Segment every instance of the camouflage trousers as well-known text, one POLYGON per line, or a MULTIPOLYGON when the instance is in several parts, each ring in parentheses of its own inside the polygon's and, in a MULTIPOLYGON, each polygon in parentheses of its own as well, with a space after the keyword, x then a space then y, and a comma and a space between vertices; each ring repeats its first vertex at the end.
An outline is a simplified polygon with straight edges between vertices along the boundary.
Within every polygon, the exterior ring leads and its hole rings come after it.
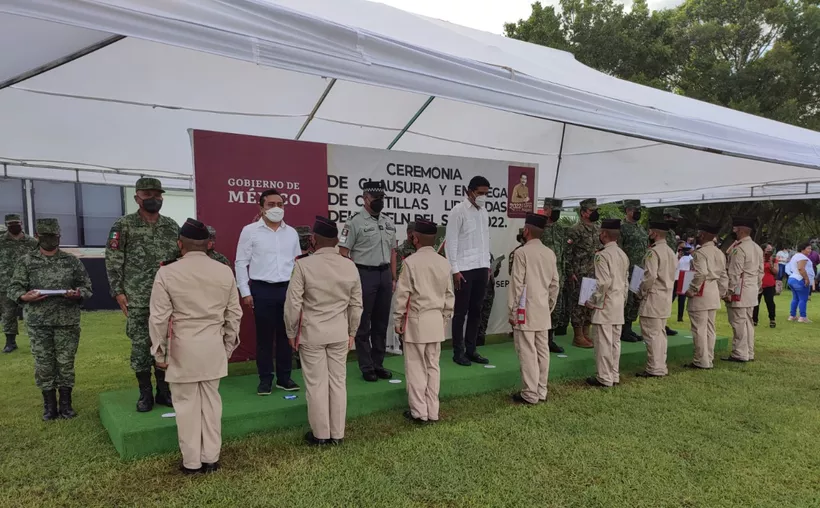
POLYGON ((149 308, 129 308, 126 323, 126 334, 131 342, 131 347, 130 366, 136 372, 150 372, 154 363, 154 359, 150 352, 151 346, 151 341, 148 327, 149 313, 149 308))
POLYGON ((569 323, 569 315, 567 302, 568 296, 568 292, 565 287, 561 287, 558 296, 555 308, 553 310, 551 317, 552 329, 557 329, 566 327, 569 323))
POLYGON ((0 311, 2 314, 2 331, 6 334, 16 335, 19 333, 18 326, 18 318, 20 306, 15 302, 9 299, 4 295, 0 295, 0 311))
POLYGON ((577 328, 591 325, 592 310, 583 305, 579 305, 578 301, 580 297, 580 281, 583 276, 577 276, 578 280, 577 282, 567 281, 567 289, 568 297, 566 301, 568 306, 570 306, 570 322, 573 328, 577 328))
POLYGON ((74 363, 80 337, 80 325, 62 326, 36 326, 28 325, 27 328, 30 340, 31 351, 34 357, 35 375, 35 381, 38 388, 44 391, 60 388, 70 388, 74 387, 75 375, 74 363))
POLYGON ((495 297, 495 285, 493 280, 493 283, 488 283, 485 298, 482 305, 481 318, 479 325, 477 337, 477 345, 484 345, 486 336, 486 332, 495 297))

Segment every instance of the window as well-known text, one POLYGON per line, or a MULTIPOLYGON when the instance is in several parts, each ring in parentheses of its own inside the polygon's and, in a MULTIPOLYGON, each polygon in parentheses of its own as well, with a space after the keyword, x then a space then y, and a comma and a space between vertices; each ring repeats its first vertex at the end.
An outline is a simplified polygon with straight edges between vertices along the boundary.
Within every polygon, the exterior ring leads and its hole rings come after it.
POLYGON ((25 218, 25 209, 23 195, 23 181, 15 179, 4 179, 0 178, 0 221, 3 221, 6 214, 19 214, 22 220, 24 229, 28 229, 25 218))
POLYGON ((123 209, 122 192, 120 187, 90 184, 79 184, 79 193, 81 213, 81 221, 82 245, 90 247, 101 247, 105 246, 111 226, 124 213, 123 209))
POLYGON ((33 204, 36 229, 36 220, 44 218, 55 218, 59 221, 61 232, 61 244, 68 246, 81 246, 77 221, 77 214, 75 184, 73 183, 42 181, 35 181, 33 187, 33 204))
POLYGON ((122 191, 120 187, 103 185, 44 181, 33 181, 33 202, 35 219, 42 218, 58 218, 61 229, 61 244, 65 246, 104 247, 112 224, 123 214, 122 191))

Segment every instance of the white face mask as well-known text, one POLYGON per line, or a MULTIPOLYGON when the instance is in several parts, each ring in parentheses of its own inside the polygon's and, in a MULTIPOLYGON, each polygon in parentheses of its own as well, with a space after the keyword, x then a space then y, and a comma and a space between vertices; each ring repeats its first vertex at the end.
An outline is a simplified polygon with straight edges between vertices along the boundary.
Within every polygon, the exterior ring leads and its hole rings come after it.
POLYGON ((480 195, 475 197, 475 204, 480 208, 484 208, 487 202, 487 196, 485 195, 480 195))
POLYGON ((267 219, 274 223, 278 223, 282 221, 284 217, 284 213, 285 213, 283 208, 272 208, 267 210, 265 215, 266 215, 267 219))

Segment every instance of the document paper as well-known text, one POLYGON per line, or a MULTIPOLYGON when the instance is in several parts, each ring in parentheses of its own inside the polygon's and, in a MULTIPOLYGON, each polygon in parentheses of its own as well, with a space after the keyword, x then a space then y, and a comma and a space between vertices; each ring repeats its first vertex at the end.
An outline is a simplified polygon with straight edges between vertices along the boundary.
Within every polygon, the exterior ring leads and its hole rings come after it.
MULTIPOLYGON (((596 279, 584 277, 581 281, 579 300, 578 305, 585 305, 588 300, 590 299, 597 289, 597 283, 596 279)), ((595 307, 598 308, 603 308, 601 307, 595 307)))
POLYGON ((634 266, 631 277, 629 287, 630 291, 637 294, 639 291, 645 272, 645 270, 638 266, 634 266))

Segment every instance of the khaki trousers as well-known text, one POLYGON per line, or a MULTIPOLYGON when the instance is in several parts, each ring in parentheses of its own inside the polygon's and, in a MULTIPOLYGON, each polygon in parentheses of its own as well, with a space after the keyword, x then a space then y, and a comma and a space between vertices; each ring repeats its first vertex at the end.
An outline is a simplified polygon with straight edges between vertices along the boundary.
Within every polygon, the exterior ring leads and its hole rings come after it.
POLYGON ((689 311, 694 348, 693 364, 699 367, 707 369, 713 368, 715 344, 716 342, 715 319, 717 310, 713 310, 693 311, 689 311))
POLYGON ((655 376, 664 376, 668 374, 667 363, 667 352, 668 342, 665 328, 666 322, 666 318, 654 318, 641 316, 640 319, 641 332, 647 349, 647 359, 646 372, 655 376))
POLYGON ((218 390, 220 379, 189 383, 170 383, 170 388, 173 395, 173 406, 175 410, 179 444, 183 459, 183 464, 187 469, 200 469, 203 463, 214 463, 219 460, 221 445, 221 432, 222 402, 218 390))
POLYGON ((597 378, 600 383, 606 386, 612 386, 620 382, 619 373, 620 347, 620 338, 622 325, 598 324, 593 324, 593 342, 596 360, 597 378))
POLYGON ((344 439, 346 411, 346 363, 349 344, 345 341, 321 345, 310 345, 302 343, 299 348, 306 393, 309 423, 313 434, 317 439, 344 439))
POLYGON ((753 307, 744 307, 740 308, 734 307, 728 307, 728 313, 729 321, 733 329, 732 357, 745 361, 754 360, 754 329, 752 316, 753 314, 753 307))
POLYGON ((514 344, 519 358, 522 383, 521 397, 528 402, 535 403, 547 400, 548 387, 547 387, 549 367, 548 331, 530 331, 514 330, 514 344))
POLYGON ((431 343, 412 343, 404 342, 404 357, 408 399, 411 415, 415 418, 427 421, 439 421, 440 361, 441 343, 437 342, 431 343))

